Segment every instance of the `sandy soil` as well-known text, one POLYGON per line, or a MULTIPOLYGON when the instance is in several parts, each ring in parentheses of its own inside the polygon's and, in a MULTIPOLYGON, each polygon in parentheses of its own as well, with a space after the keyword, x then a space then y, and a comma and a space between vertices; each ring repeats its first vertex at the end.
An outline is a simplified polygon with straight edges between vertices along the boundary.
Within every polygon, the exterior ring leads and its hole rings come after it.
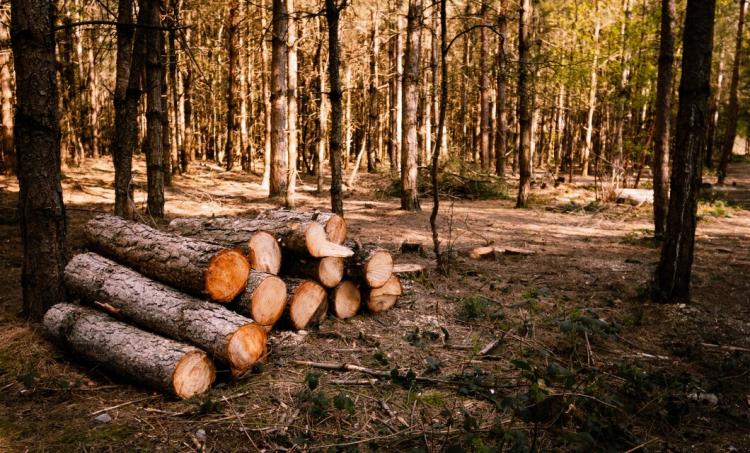
MULTIPOLYGON (((695 259, 693 304, 659 306, 648 301, 648 281, 659 255, 651 238, 650 207, 588 203, 594 196, 579 184, 534 189, 532 209, 515 210, 509 200, 445 201, 440 214, 441 238, 457 251, 457 260, 447 277, 433 271, 406 281, 406 293, 393 310, 374 316, 365 314, 346 322, 332 319, 308 333, 276 332, 271 338, 269 361, 238 382, 220 372, 220 383, 204 398, 183 402, 152 393, 97 368, 80 363, 43 339, 39 327, 19 318, 21 247, 15 215, 16 180, 0 176, 0 421, 0 450, 131 451, 135 449, 173 451, 375 450, 385 448, 490 452, 486 448, 533 450, 624 451, 638 446, 647 451, 750 451, 750 211, 750 163, 731 166, 728 187, 710 192, 707 198, 721 201, 702 205, 695 259), (362 373, 317 370, 291 363, 296 360, 349 362, 378 370, 396 370, 394 379, 364 383, 362 373), (492 261, 473 261, 464 255, 468 248, 489 244, 533 250, 533 256, 503 255, 492 261), (495 349, 481 356, 480 349, 498 339, 495 349), (106 412, 113 420, 103 424, 94 417, 106 412), (412 379, 413 375, 432 378, 431 383, 412 379)), ((396 254, 397 262, 417 262, 432 268, 428 212, 408 213, 398 210, 398 200, 378 195, 377 188, 386 186, 386 175, 362 175, 358 190, 348 196, 344 207, 352 236, 378 243, 396 252, 404 239, 425 241, 426 254, 396 254)), ((178 176, 166 195, 168 217, 203 215, 242 215, 275 205, 264 197, 257 175, 222 171, 218 166, 201 164, 190 175, 178 176)), ((69 255, 84 248, 80 225, 97 212, 110 211, 113 198, 111 162, 104 159, 65 172, 64 196, 67 207, 69 255)), ((315 196, 313 179, 303 183, 300 209, 325 208, 328 198, 315 196)), ((143 205, 144 168, 142 161, 135 165, 139 207, 143 205)))

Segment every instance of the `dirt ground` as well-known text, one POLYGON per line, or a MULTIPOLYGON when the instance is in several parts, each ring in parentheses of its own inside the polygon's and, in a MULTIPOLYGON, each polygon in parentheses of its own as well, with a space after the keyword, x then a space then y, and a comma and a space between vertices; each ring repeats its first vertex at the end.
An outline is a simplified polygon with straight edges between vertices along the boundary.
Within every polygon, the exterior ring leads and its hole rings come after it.
MULTIPOLYGON (((45 339, 39 327, 21 319, 20 267, 22 254, 15 208, 18 187, 14 179, 0 176, 0 451, 371 451, 389 449, 421 451, 750 451, 750 164, 746 159, 731 166, 727 189, 708 191, 700 207, 691 305, 657 305, 648 301, 648 281, 658 259, 658 246, 651 241, 650 207, 591 203, 590 183, 534 186, 531 209, 515 210, 511 200, 444 200, 440 216, 441 237, 459 253, 449 276, 432 271, 406 281, 406 293, 394 309, 376 316, 364 314, 345 322, 331 318, 310 332, 276 332, 271 336, 269 359, 240 380, 230 381, 225 371, 207 396, 183 402, 143 389, 64 353, 45 339), (294 364, 293 360, 336 361, 391 372, 391 379, 370 380, 362 373, 320 370, 294 364), (467 248, 487 244, 531 250, 534 255, 502 255, 491 261, 474 261, 464 255, 467 248), (482 348, 496 340, 496 347, 483 354, 482 348)), ((176 176, 166 195, 168 216, 239 215, 274 206, 264 196, 257 176, 199 163, 190 175, 176 176)), ((382 195, 386 175, 364 175, 344 204, 351 235, 397 251, 405 238, 429 243, 429 199, 423 199, 423 213, 398 211, 398 199, 382 195)), ((111 161, 88 161, 81 169, 66 169, 63 184, 67 209, 69 256, 84 248, 80 226, 97 212, 110 211, 113 199, 111 161)), ((312 178, 303 183, 300 209, 328 206, 327 196, 316 197, 312 178)), ((417 262, 433 268, 430 246, 424 254, 396 254, 397 263, 417 262)), ((144 204, 144 164, 136 163, 139 208, 144 204)))

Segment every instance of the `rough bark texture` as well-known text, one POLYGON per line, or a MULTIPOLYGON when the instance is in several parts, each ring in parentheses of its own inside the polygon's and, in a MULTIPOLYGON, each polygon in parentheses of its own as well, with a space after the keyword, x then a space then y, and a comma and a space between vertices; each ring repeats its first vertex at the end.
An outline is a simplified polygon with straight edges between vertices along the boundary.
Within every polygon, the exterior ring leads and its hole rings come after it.
POLYGON ((589 158, 592 149, 593 127, 594 116, 596 109, 596 103, 598 78, 599 41, 601 26, 601 20, 599 14, 599 0, 594 0, 594 14, 593 51, 593 59, 590 77, 589 96, 587 114, 587 122, 585 140, 581 155, 581 172, 582 176, 588 176, 589 158))
POLYGON ((162 33, 157 28, 160 24, 159 0, 145 0, 143 7, 147 25, 155 28, 148 28, 143 32, 146 36, 146 68, 147 122, 146 145, 147 181, 148 188, 147 211, 150 215, 159 218, 164 216, 164 173, 163 136, 162 73, 162 33))
POLYGON ((343 201, 341 155, 342 127, 343 110, 342 105, 342 92, 340 78, 339 24, 340 13, 342 8, 346 6, 346 0, 339 7, 334 0, 325 0, 325 12, 328 25, 328 34, 329 56, 328 72, 330 87, 329 97, 331 106, 331 126, 329 136, 329 161, 331 173, 331 185, 330 189, 331 211, 343 217, 343 201))
POLYGON ((317 283, 311 280, 291 279, 286 280, 289 298, 288 303, 287 317, 292 328, 298 330, 302 330, 320 323, 326 318, 327 308, 327 294, 324 288, 317 283))
POLYGON ((325 229, 328 240, 337 244, 343 244, 347 236, 347 228, 345 220, 339 215, 333 213, 316 211, 310 212, 279 210, 272 210, 262 211, 257 217, 257 219, 266 219, 283 220, 291 222, 303 222, 314 221, 322 225, 325 229))
POLYGON ((402 128, 402 52, 402 31, 400 15, 400 0, 393 1, 393 10, 389 13, 393 23, 393 35, 390 40, 389 47, 390 73, 389 86, 390 92, 389 115, 389 128, 388 153, 390 164, 391 173, 397 173, 399 169, 402 128))
POLYGON ((61 303, 51 308, 44 317, 43 324, 48 335, 78 357, 153 388, 176 395, 181 398, 188 398, 206 392, 215 379, 214 365, 205 353, 197 348, 144 331, 115 320, 104 314, 91 309, 71 304, 61 303))
POLYGON ((522 7, 520 11, 518 49, 519 55, 518 78, 518 93, 517 112, 519 127, 518 158, 520 176, 518 194, 516 204, 516 208, 523 208, 527 206, 530 188, 531 166, 531 153, 530 149, 531 135, 531 91, 529 87, 530 66, 529 51, 531 45, 529 29, 531 24, 532 6, 532 0, 523 0, 522 7))
POLYGON ((346 319, 352 317, 357 314, 361 305, 361 297, 359 289, 352 281, 343 281, 337 285, 334 289, 330 290, 330 309, 333 315, 341 319, 346 319))
POLYGON ((688 0, 683 37, 682 73, 679 91, 679 104, 671 179, 671 190, 665 238, 654 280, 654 298, 667 302, 688 301, 690 296, 690 282, 697 217, 697 199, 701 181, 701 167, 707 121, 711 63, 712 58, 715 0, 688 0))
MULTIPOLYGON (((480 91, 479 95, 480 101, 480 157, 481 167, 483 171, 488 172, 490 168, 490 144, 491 92, 489 83, 490 75, 489 48, 489 36, 490 32, 486 27, 482 27, 480 31, 480 69, 480 91)), ((489 5, 488 0, 482 0, 480 13, 482 21, 486 23, 488 18, 489 5)))
POLYGON ((362 288, 362 296, 366 303, 368 310, 375 313, 387 310, 394 306, 399 296, 402 294, 403 290, 401 282, 398 276, 392 275, 386 284, 379 288, 370 289, 362 288))
POLYGON ((662 0, 661 11, 661 20, 660 43, 656 103, 654 164, 653 168, 653 211, 655 231, 655 237, 661 238, 664 233, 669 196, 669 169, 670 127, 672 87, 674 60, 674 40, 673 33, 675 10, 675 0, 662 0))
POLYGON ((735 55, 730 83, 729 94, 729 102, 726 114, 726 128, 720 161, 717 173, 717 180, 718 184, 723 184, 726 176, 727 167, 733 151, 737 130, 739 106, 738 92, 739 80, 739 73, 743 51, 742 47, 746 8, 747 0, 740 0, 739 5, 739 15, 736 40, 735 55))
POLYGON ((344 258, 336 257, 312 258, 305 254, 300 254, 287 252, 283 254, 282 267, 281 273, 288 276, 312 279, 316 281, 326 288, 332 288, 340 283, 344 275, 344 258))
POLYGON ((506 146, 507 124, 506 99, 506 71, 505 38, 507 35, 507 21, 505 0, 501 0, 501 10, 498 16, 497 32, 501 35, 498 39, 497 72, 496 78, 497 114, 497 124, 495 130, 496 135, 495 144, 495 172, 500 178, 505 178, 505 160, 506 146))
POLYGON ((393 265, 393 260, 390 252, 374 244, 361 244, 357 241, 349 240, 345 245, 353 250, 354 255, 346 259, 346 266, 347 274, 353 279, 360 281, 368 287, 373 288, 377 288, 385 285, 392 273, 393 265))
POLYGON ((286 285, 280 278, 268 273, 252 271, 245 292, 235 301, 239 311, 251 317, 256 323, 269 328, 273 326, 282 316, 287 303, 287 290, 286 285))
POLYGON ((420 76, 420 62, 422 7, 421 0, 410 0, 407 21, 407 41, 404 60, 403 91, 404 100, 403 111, 403 123, 401 155, 401 209, 412 211, 421 210, 418 196, 418 169, 417 160, 418 148, 417 125, 418 90, 420 76))
POLYGON ((266 353, 266 334, 264 329, 250 320, 219 305, 189 296, 165 285, 151 280, 128 268, 93 253, 77 254, 65 267, 65 284, 71 294, 91 303, 98 303, 115 314, 129 320, 138 325, 177 340, 186 341, 208 351, 211 355, 228 363, 235 374, 241 374, 266 353))
POLYGON ((246 259, 239 251, 226 249, 219 245, 199 241, 159 231, 145 225, 126 221, 115 216, 101 215, 88 222, 84 229, 87 241, 98 251, 152 278, 193 293, 205 295, 218 302, 227 302, 233 299, 244 290, 250 268, 246 259))
POLYGON ((17 153, 17 170, 19 185, 19 215, 24 254, 22 269, 23 309, 26 316, 36 320, 41 319, 47 308, 63 300, 64 245, 66 225, 60 178, 60 132, 58 122, 54 22, 55 10, 52 2, 41 0, 13 0, 12 5, 11 31, 17 95, 14 142, 17 153))
POLYGON ((227 108, 226 117, 226 127, 227 133, 224 152, 226 169, 231 170, 234 165, 236 133, 237 128, 235 90, 237 85, 238 71, 238 55, 239 51, 238 46, 238 38, 239 16, 238 12, 239 4, 238 0, 231 0, 228 7, 227 28, 226 34, 228 59, 227 66, 226 103, 227 108))
POLYGON ((295 204, 296 181, 297 177, 298 137, 297 122, 298 110, 297 95, 298 86, 297 27, 296 19, 293 15, 295 11, 294 0, 286 0, 287 4, 288 20, 288 31, 287 38, 288 54, 287 95, 288 121, 288 159, 287 190, 285 204, 286 208, 294 208, 295 204))
POLYGON ((271 82, 271 164, 269 196, 285 196, 287 189, 287 162, 288 144, 287 121, 287 73, 288 65, 287 46, 286 42, 288 23, 286 0, 273 0, 272 39, 271 82))
MULTIPOLYGON (((13 91, 11 86, 13 82, 12 59, 12 55, 6 51, 0 54, 0 163, 0 174, 15 175, 16 167, 15 150, 13 140, 13 91)), ((9 24, 4 21, 0 26, 0 42, 4 43, 8 43, 10 39, 10 33, 9 24)))

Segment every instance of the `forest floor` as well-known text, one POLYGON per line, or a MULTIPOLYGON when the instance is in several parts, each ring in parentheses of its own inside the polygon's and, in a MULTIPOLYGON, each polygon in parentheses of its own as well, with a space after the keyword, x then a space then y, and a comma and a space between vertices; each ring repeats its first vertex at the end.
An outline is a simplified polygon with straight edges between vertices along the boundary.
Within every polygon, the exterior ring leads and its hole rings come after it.
MULTIPOLYGON (((415 449, 419 451, 491 451, 492 447, 518 451, 750 451, 750 162, 746 158, 731 165, 726 188, 708 190, 701 205, 693 275, 693 302, 685 305, 660 305, 649 302, 648 283, 660 251, 651 238, 651 207, 595 203, 590 183, 535 186, 530 209, 517 210, 509 199, 443 201, 440 220, 442 238, 459 252, 449 276, 433 272, 406 281, 406 292, 394 309, 376 316, 362 315, 347 321, 329 319, 315 331, 273 333, 267 362, 239 381, 227 381, 225 372, 207 396, 184 402, 147 391, 64 354, 44 338, 39 326, 22 321, 20 279, 22 251, 15 208, 18 187, 14 178, 0 178, 0 451, 234 451, 415 449), (317 370, 292 364, 296 360, 348 362, 392 373, 392 379, 367 382, 359 373, 317 370), (491 261, 469 260, 463 250, 487 244, 531 250, 533 255, 502 255, 491 261), (479 352, 494 340, 499 340, 490 353, 479 352)), ((417 262, 432 268, 429 226, 430 199, 423 199, 423 213, 398 211, 398 199, 383 195, 387 175, 362 175, 356 191, 348 195, 344 206, 352 237, 376 242, 397 252, 403 239, 424 241, 426 254, 396 254, 396 262, 417 262)), ((203 215, 239 215, 272 206, 263 194, 256 175, 223 171, 214 165, 196 164, 190 175, 176 176, 166 195, 168 217, 203 215)), ((71 256, 83 248, 82 224, 94 214, 111 210, 113 195, 111 162, 103 159, 65 170, 63 185, 68 218, 68 252, 71 256)), ((327 196, 316 197, 311 179, 301 187, 300 209, 328 206, 327 196)), ((135 167, 139 207, 143 205, 144 165, 140 160, 135 167)))

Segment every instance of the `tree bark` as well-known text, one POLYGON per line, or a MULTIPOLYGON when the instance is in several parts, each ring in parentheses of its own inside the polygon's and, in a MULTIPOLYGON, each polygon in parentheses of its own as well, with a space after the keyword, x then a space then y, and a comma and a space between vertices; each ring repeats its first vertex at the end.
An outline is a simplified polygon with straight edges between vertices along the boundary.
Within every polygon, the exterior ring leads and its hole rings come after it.
MULTIPOLYGON (((148 28, 143 32, 146 36, 146 89, 148 110, 146 114, 147 120, 146 155, 148 195, 147 202, 147 211, 152 217, 160 218, 164 216, 164 186, 165 182, 164 171, 163 134, 162 77, 162 32, 156 28, 148 28)), ((147 25, 157 28, 160 24, 160 0, 145 0, 143 6, 147 25)))
POLYGON ((738 115, 739 109, 738 91, 740 66, 741 64, 743 33, 747 0, 739 0, 739 14, 736 39, 735 54, 733 65, 729 91, 729 103, 727 108, 726 117, 727 125, 717 175, 717 183, 720 185, 724 184, 726 176, 728 164, 731 159, 737 132, 738 115))
POLYGON ((389 58, 391 63, 389 84, 390 88, 389 125, 389 133, 388 150, 391 172, 396 174, 399 170, 402 128, 402 115, 403 103, 402 80, 403 67, 402 58, 402 29, 400 15, 400 10, 401 0, 394 0, 394 6, 391 12, 391 17, 394 23, 394 34, 390 40, 389 49, 389 58))
POLYGON ((722 95, 724 76, 724 49, 722 48, 719 55, 718 71, 716 88, 712 93, 712 98, 711 102, 709 123, 707 135, 706 152, 705 151, 704 166, 707 168, 713 168, 713 155, 716 142, 716 132, 718 127, 719 117, 719 105, 722 95))
POLYGON ((201 348, 230 365, 234 375, 242 374, 266 353, 266 332, 260 325, 222 306, 186 295, 172 288, 149 279, 130 269, 93 253, 75 255, 65 268, 65 285, 71 294, 89 303, 98 304, 104 309, 147 329, 176 340, 189 342, 201 348))
POLYGON ((331 126, 329 136, 329 160, 331 175, 331 185, 330 189, 331 211, 343 217, 342 167, 341 162, 342 120, 343 115, 342 102, 342 93, 340 79, 340 56, 339 33, 339 21, 341 10, 346 7, 347 0, 343 0, 340 5, 333 0, 325 0, 326 17, 328 25, 328 42, 329 54, 328 73, 330 86, 331 120, 331 126))
MULTIPOLYGON (((489 49, 489 30, 483 26, 480 31, 481 35, 480 39, 481 43, 480 50, 480 96, 480 157, 481 167, 483 171, 488 172, 490 168, 490 121, 491 93, 489 80, 490 76, 489 49)), ((489 7, 488 0, 482 0, 480 15, 484 24, 487 25, 489 7)))
POLYGON ((501 9, 498 15, 497 31, 500 35, 498 38, 498 44, 496 85, 497 101, 496 105, 497 111, 497 122, 495 130, 496 135, 495 144, 495 169, 496 175, 503 179, 505 178, 505 161, 507 130, 507 116, 506 105, 507 101, 506 86, 507 68, 505 50, 505 42, 507 34, 507 9, 506 0, 501 0, 500 5, 501 9))
POLYGON ((262 67, 261 71, 262 87, 265 126, 263 135, 264 151, 264 170, 261 184, 263 188, 269 188, 271 175, 272 164, 271 162, 272 158, 271 143, 272 115, 270 79, 268 72, 269 65, 266 32, 267 28, 266 9, 266 0, 261 0, 260 7, 261 29, 265 31, 261 34, 261 59, 262 67))
POLYGON ((227 109, 226 116, 226 139, 224 151, 225 161, 227 171, 232 170, 235 158, 236 124, 237 126, 235 91, 237 83, 238 63, 238 33, 239 13, 238 15, 239 4, 238 0, 230 0, 228 10, 226 35, 228 60, 227 67, 226 102, 227 109))
POLYGON ((379 103, 378 92, 378 82, 377 59, 379 51, 378 23, 379 17, 378 12, 372 12, 371 17, 371 28, 370 32, 371 44, 369 59, 369 75, 370 81, 368 91, 368 118, 367 149, 367 171, 371 173, 375 171, 375 162, 378 144, 379 103))
POLYGON ((371 288, 377 288, 385 285, 392 273, 393 265, 393 260, 390 252, 374 244, 361 244, 355 241, 347 241, 345 245, 352 249, 355 253, 351 257, 347 258, 346 263, 347 274, 352 278, 362 282, 367 286, 371 288))
POLYGON ((294 15, 295 11, 294 0, 286 0, 287 4, 287 11, 289 15, 288 22, 288 35, 287 39, 288 51, 288 81, 287 86, 288 128, 288 159, 287 191, 285 201, 285 207, 290 208, 294 208, 296 203, 295 199, 297 172, 298 144, 298 131, 297 127, 298 117, 298 105, 297 100, 298 92, 298 86, 297 29, 297 23, 294 15))
POLYGON ((139 223, 129 222, 113 216, 101 215, 89 221, 84 228, 86 239, 93 248, 140 272, 149 277, 193 293, 207 296, 216 302, 227 302, 233 299, 244 290, 250 269, 247 259, 237 250, 226 249, 221 246, 174 235, 160 231, 139 223))
POLYGON ((669 200, 669 164, 671 101, 674 58, 674 41, 673 34, 675 10, 675 0, 662 0, 659 62, 656 99, 655 140, 653 175, 653 181, 654 199, 653 210, 655 233, 656 238, 662 238, 664 232, 669 200))
POLYGON ((531 153, 530 149, 531 133, 531 122, 532 116, 531 107, 530 70, 529 52, 531 44, 529 27, 531 23, 532 9, 532 0, 523 0, 522 7, 520 11, 518 48, 519 56, 518 81, 518 92, 517 113, 519 125, 519 135, 518 158, 520 177, 518 194, 516 204, 517 209, 527 207, 530 188, 531 166, 531 153))
POLYGON ((600 38, 601 20, 599 13, 599 1, 595 0, 594 5, 594 19, 593 46, 593 58, 590 81, 585 142, 581 155, 581 176, 588 176, 590 156, 592 147, 593 127, 593 122, 596 109, 596 103, 598 80, 599 39, 600 38))
MULTIPOLYGON (((0 55, 0 119, 1 123, 0 134, 0 174, 10 175, 15 174, 15 150, 13 142, 13 91, 11 87, 13 82, 12 63, 12 54, 3 51, 0 55)), ((9 25, 4 18, 0 26, 0 42, 7 43, 10 41, 10 34, 9 25)))
POLYGON ((215 371, 213 363, 206 353, 194 347, 149 333, 113 319, 107 315, 88 308, 62 302, 49 310, 45 316, 43 322, 47 334, 76 356, 148 386, 186 399, 204 393, 209 389, 215 378, 215 371))
POLYGON ((701 161, 706 133, 712 52, 715 8, 715 0, 688 0, 683 37, 682 73, 679 91, 679 106, 676 127, 676 134, 671 177, 671 190, 665 238, 655 276, 653 296, 658 300, 668 302, 688 301, 690 296, 690 282, 697 217, 697 199, 701 181, 701 161))
POLYGON ((334 257, 312 258, 305 254, 301 254, 290 252, 284 252, 282 262, 282 269, 281 273, 286 276, 311 279, 316 281, 326 288, 332 288, 339 284, 343 278, 345 269, 344 258, 338 257, 334 257))
MULTIPOLYGON (((196 154, 196 146, 194 138, 193 125, 192 80, 192 64, 188 64, 182 77, 183 93, 183 120, 184 138, 180 145, 180 160, 183 173, 188 173, 190 162, 196 154)), ((190 29, 184 30, 184 40, 189 46, 191 36, 190 29)))
POLYGON ((288 156, 287 105, 287 84, 288 62, 287 41, 288 22, 286 0, 273 0, 272 37, 271 88, 271 167, 269 197, 281 196, 286 197, 287 187, 288 156))
POLYGON ((34 320, 40 320, 47 309, 64 299, 63 282, 64 250, 66 227, 65 213, 60 177, 60 133, 58 121, 54 24, 55 20, 55 8, 51 2, 42 0, 12 0, 11 5, 11 31, 17 95, 14 142, 17 153, 19 192, 18 208, 23 246, 22 285, 24 314, 34 320))
POLYGON ((420 211, 418 192, 418 169, 417 160, 418 148, 417 125, 418 91, 420 76, 422 6, 421 0, 410 0, 407 21, 407 40, 404 58, 403 93, 404 97, 402 142, 401 151, 401 209, 412 211, 420 211))

